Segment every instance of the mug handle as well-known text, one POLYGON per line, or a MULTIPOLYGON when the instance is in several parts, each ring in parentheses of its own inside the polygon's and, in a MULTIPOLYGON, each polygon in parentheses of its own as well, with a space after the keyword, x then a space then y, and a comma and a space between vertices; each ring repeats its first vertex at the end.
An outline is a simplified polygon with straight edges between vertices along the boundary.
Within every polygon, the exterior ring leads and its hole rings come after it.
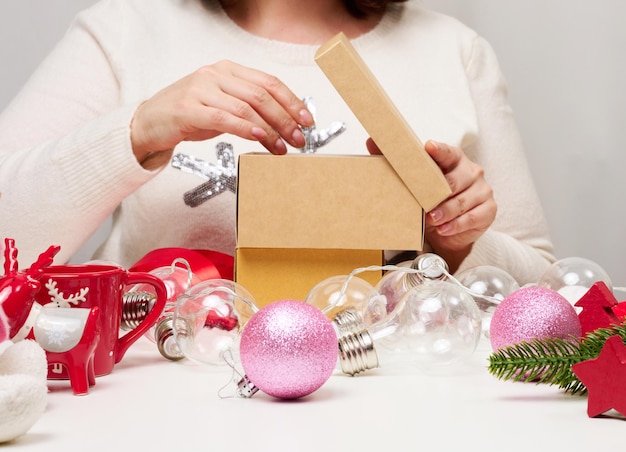
POLYGON ((146 316, 135 328, 118 338, 118 346, 116 350, 115 363, 119 363, 130 346, 142 336, 157 322, 166 306, 167 298, 167 290, 162 280, 155 276, 148 273, 138 272, 127 272, 125 278, 124 285, 133 285, 143 283, 151 285, 155 289, 156 299, 152 308, 146 316))

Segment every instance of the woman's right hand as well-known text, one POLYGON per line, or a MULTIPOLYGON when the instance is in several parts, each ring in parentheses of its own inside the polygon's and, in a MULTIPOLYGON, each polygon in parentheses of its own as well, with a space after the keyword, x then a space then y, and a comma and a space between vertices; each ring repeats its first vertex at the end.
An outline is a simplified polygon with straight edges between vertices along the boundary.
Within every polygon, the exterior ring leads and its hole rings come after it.
POLYGON ((212 138, 223 133, 229 133, 246 139, 258 141, 273 154, 283 154, 287 152, 285 142, 297 148, 305 146, 305 138, 299 126, 307 127, 313 125, 314 119, 302 101, 277 78, 268 74, 225 60, 199 69, 160 91, 140 105, 136 111, 131 126, 131 141, 136 158, 142 164, 155 157, 155 153, 167 154, 159 151, 169 151, 182 141, 199 141, 212 138))

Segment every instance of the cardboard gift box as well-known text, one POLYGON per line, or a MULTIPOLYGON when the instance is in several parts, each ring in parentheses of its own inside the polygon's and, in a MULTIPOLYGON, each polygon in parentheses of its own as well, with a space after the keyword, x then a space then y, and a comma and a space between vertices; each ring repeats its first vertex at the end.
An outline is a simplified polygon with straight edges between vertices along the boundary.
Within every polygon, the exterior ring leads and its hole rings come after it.
MULTIPOLYGON (((238 167, 237 246, 235 261, 235 279, 252 293, 260 304, 286 298, 304 299, 313 286, 327 277, 347 274, 356 268, 382 264, 382 249, 421 249, 423 241, 423 210, 383 156, 351 156, 298 154, 281 156, 253 153, 240 155, 238 167)), ((381 277, 380 272, 368 272, 358 275, 374 284, 381 277)))
MULTIPOLYGON (((280 299, 304 299, 316 284, 329 277, 348 274, 357 268, 383 264, 383 250, 421 250, 423 245, 424 214, 449 196, 450 190, 444 176, 411 129, 343 34, 339 34, 319 49, 315 60, 384 154, 379 156, 355 155, 291 154, 277 157, 266 153, 243 154, 239 157, 237 199, 237 246, 235 258, 235 279, 253 294, 259 307, 280 299)), ((379 271, 359 273, 359 277, 375 284, 383 274, 379 271)))

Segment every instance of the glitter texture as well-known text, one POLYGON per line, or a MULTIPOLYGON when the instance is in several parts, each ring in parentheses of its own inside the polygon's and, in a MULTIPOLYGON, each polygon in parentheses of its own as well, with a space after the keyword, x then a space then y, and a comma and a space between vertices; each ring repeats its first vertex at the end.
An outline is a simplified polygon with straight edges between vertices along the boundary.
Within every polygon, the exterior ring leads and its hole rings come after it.
POLYGON ((542 339, 547 337, 567 339, 573 336, 577 338, 581 336, 581 325, 575 310, 568 300, 554 290, 538 287, 526 287, 517 290, 506 297, 496 308, 491 321, 490 334, 491 344, 494 351, 505 346, 534 339, 542 339))
MULTIPOLYGON (((340 121, 334 121, 326 128, 322 128, 318 129, 316 124, 309 127, 303 127, 302 131, 305 137, 305 147, 299 150, 303 153, 316 153, 319 147, 324 146, 345 131, 346 128, 344 123, 340 121)), ((305 97, 303 100, 307 108, 312 115, 315 122, 317 123, 316 107, 311 97, 305 97)))
POLYGON ((302 397, 314 392, 326 382, 334 370, 338 356, 338 343, 336 334, 329 320, 318 308, 298 300, 280 300, 266 306, 253 315, 242 332, 240 346, 240 357, 244 371, 251 382, 262 391, 274 397, 290 399, 302 397))
POLYGON ((208 181, 189 191, 184 194, 184 202, 191 207, 196 207, 208 200, 226 191, 236 192, 236 173, 237 173, 233 148, 231 144, 220 142, 216 146, 217 161, 219 165, 215 165, 193 157, 182 154, 178 154, 174 155, 171 162, 171 166, 185 172, 197 175, 208 181))

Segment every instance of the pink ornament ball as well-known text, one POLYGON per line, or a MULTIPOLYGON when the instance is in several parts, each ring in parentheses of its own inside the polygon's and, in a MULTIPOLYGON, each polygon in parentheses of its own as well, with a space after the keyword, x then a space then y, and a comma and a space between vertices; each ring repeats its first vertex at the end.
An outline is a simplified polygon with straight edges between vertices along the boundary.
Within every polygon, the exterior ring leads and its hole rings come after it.
POLYGON ((508 295, 495 309, 490 326, 490 337, 492 349, 495 350, 524 341, 530 341, 534 339, 554 338, 567 339, 580 337, 582 333, 581 325, 575 309, 567 299, 554 290, 533 286, 519 289, 508 295))
POLYGON ((258 389, 274 397, 286 399, 293 399, 305 396, 320 388, 330 377, 335 367, 338 356, 338 339, 329 319, 315 306, 296 300, 280 300, 265 306, 252 316, 242 331, 240 343, 240 358, 245 374, 258 389))

